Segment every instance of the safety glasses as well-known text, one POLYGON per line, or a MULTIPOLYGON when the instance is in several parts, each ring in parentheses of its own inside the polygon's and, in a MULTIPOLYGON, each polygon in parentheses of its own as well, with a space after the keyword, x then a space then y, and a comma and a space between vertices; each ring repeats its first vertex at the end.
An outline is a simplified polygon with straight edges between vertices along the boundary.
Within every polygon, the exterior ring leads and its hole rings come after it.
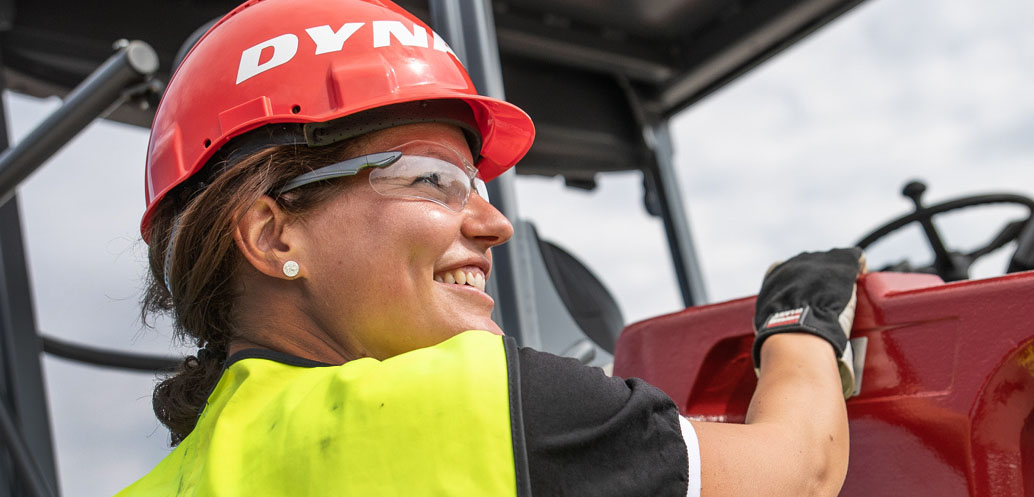
POLYGON ((488 196, 485 184, 477 175, 477 170, 469 161, 455 151, 438 143, 426 141, 413 141, 387 152, 375 153, 349 159, 310 171, 291 180, 280 189, 280 194, 314 182, 335 178, 355 175, 366 169, 370 168, 369 181, 374 191, 385 196, 428 200, 457 212, 464 208, 472 191, 487 200, 488 196))

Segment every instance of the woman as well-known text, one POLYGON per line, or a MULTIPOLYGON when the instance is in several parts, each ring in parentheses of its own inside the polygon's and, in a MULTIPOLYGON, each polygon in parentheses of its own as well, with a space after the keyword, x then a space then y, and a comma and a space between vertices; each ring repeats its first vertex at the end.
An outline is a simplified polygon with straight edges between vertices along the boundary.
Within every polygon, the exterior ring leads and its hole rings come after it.
POLYGON ((145 313, 171 312, 178 331, 197 341, 200 352, 154 390, 155 414, 170 429, 175 450, 150 473, 119 495, 834 495, 843 481, 847 460, 847 424, 836 360, 844 357, 860 253, 848 250, 798 256, 769 273, 758 301, 759 331, 755 350, 760 382, 745 425, 688 422, 663 393, 641 381, 609 378, 572 360, 517 347, 490 318, 493 302, 483 289, 491 270, 491 248, 510 239, 512 226, 484 197, 483 184, 513 166, 530 147, 534 132, 528 116, 510 104, 478 95, 449 47, 420 21, 385 0, 252 0, 227 15, 199 41, 172 78, 155 118, 149 150, 143 235, 150 247, 151 281, 144 299, 145 313), (783 311, 801 309, 791 320, 783 311))

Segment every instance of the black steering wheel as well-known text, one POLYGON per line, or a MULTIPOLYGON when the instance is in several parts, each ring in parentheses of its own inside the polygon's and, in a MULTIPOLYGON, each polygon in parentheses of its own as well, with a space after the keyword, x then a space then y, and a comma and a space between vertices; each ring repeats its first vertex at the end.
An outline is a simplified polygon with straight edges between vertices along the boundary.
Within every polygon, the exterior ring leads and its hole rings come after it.
POLYGON ((968 279, 970 267, 975 260, 1002 247, 1013 240, 1017 240, 1017 248, 1008 264, 1007 273, 1034 269, 1034 200, 1024 195, 1001 193, 968 196, 925 207, 920 200, 927 186, 919 181, 913 181, 904 186, 902 194, 912 200, 915 206, 914 212, 891 221, 873 231, 857 242, 856 246, 864 249, 876 241, 913 222, 920 224, 935 255, 933 265, 922 267, 913 267, 907 261, 889 266, 881 270, 919 272, 938 274, 945 282, 968 279), (950 211, 976 206, 992 204, 1012 204, 1027 207, 1027 218, 1009 221, 995 237, 982 247, 967 253, 947 250, 932 220, 933 216, 950 211))

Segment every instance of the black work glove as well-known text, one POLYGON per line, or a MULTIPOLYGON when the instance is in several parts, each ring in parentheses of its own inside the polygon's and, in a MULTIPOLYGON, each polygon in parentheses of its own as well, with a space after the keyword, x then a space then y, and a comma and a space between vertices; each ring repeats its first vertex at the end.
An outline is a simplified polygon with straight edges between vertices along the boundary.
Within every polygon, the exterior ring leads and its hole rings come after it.
POLYGON ((865 270, 865 253, 859 248, 832 249, 827 252, 802 253, 784 262, 773 265, 766 275, 756 301, 754 323, 756 334, 753 350, 753 357, 756 370, 760 371, 761 349, 766 338, 778 333, 791 332, 809 333, 826 339, 833 347, 837 358, 845 399, 854 391, 855 376, 852 351, 849 342, 856 302, 856 280, 865 270))

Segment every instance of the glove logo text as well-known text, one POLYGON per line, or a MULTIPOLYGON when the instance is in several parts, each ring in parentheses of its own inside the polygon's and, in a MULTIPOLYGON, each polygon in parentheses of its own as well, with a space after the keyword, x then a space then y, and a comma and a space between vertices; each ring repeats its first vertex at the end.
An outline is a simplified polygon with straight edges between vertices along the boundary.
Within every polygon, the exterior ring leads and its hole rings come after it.
POLYGON ((802 324, 809 308, 810 307, 804 307, 785 311, 778 312, 771 315, 767 320, 763 328, 765 329, 789 325, 798 325, 802 324))

